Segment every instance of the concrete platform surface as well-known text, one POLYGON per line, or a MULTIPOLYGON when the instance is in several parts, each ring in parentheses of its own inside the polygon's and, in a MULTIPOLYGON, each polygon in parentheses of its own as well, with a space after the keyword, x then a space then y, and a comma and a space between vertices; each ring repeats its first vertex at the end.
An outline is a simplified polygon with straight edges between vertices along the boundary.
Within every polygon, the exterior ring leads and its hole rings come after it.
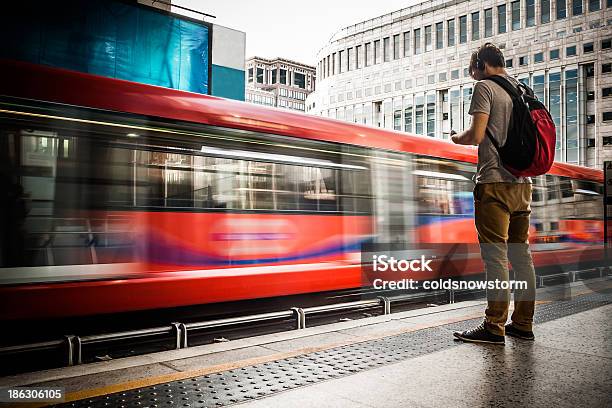
POLYGON ((482 320, 485 301, 470 301, 292 331, 105 362, 0 378, 0 386, 60 386, 65 388, 68 402, 62 406, 85 407, 147 407, 178 406, 198 408, 227 406, 254 407, 507 407, 540 406, 547 407, 612 406, 612 285, 610 279, 586 284, 578 282, 563 289, 554 301, 539 301, 536 310, 536 342, 529 342, 508 338, 505 346, 467 344, 453 340, 452 332, 474 326, 482 320))
POLYGON ((280 393, 267 398, 238 405, 245 408, 305 407, 612 407, 612 323, 612 305, 602 307, 539 324, 536 329, 537 341, 531 342, 508 339, 506 346, 466 344, 414 358, 333 380, 280 393))

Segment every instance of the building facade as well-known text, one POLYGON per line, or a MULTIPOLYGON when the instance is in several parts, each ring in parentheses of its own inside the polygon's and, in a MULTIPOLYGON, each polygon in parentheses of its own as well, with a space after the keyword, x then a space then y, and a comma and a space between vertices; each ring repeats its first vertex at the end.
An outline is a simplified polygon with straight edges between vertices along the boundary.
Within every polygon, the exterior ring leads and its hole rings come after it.
POLYGON ((612 0, 519 0, 515 1, 483 0, 479 1, 436 0, 424 2, 344 28, 334 35, 330 41, 318 54, 317 76, 319 80, 316 91, 306 99, 307 112, 337 119, 434 137, 448 139, 451 130, 459 131, 470 126, 468 113, 474 82, 469 76, 467 68, 471 52, 486 42, 494 42, 504 53, 508 72, 533 88, 536 95, 547 105, 557 126, 556 160, 600 168, 603 160, 612 160, 612 0))
POLYGON ((246 61, 246 85, 245 98, 247 102, 301 111, 305 111, 305 102, 308 95, 315 90, 316 72, 316 67, 284 59, 278 58, 270 60, 258 57, 252 57, 246 61))

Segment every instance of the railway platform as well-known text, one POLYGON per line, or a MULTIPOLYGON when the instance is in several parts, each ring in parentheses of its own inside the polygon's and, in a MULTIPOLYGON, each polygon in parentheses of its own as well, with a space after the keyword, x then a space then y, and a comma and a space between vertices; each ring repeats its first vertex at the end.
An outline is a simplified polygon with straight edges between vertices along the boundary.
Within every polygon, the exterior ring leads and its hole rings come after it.
POLYGON ((602 278, 538 291, 539 298, 535 318, 535 342, 507 338, 505 346, 469 344, 453 340, 452 332, 476 325, 482 318, 485 302, 469 301, 313 327, 305 329, 152 354, 1 378, 0 386, 44 386, 63 387, 67 394, 63 407, 216 407, 236 405, 243 407, 491 407, 541 406, 545 407, 612 406, 612 279, 602 278))

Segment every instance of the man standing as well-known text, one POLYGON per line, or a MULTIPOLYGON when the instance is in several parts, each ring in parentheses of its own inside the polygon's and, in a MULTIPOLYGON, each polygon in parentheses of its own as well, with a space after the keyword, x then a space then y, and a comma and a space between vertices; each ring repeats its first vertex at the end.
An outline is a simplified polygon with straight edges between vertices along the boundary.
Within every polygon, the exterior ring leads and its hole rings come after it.
POLYGON ((532 186, 529 178, 515 177, 503 167, 497 149, 489 138, 494 138, 499 146, 503 146, 506 140, 512 109, 512 99, 504 89, 492 80, 485 80, 493 76, 499 76, 516 87, 518 83, 505 71, 505 60, 501 50, 491 43, 486 43, 471 55, 469 69, 470 75, 476 81, 469 111, 472 121, 469 129, 451 137, 454 143, 466 145, 478 145, 478 161, 474 192, 475 212, 475 223, 488 281, 509 281, 508 259, 511 263, 517 281, 527 281, 527 289, 515 290, 514 309, 511 323, 506 326, 511 292, 507 289, 487 290, 487 304, 484 323, 473 329, 454 333, 455 337, 468 342, 503 344, 506 335, 528 340, 534 340, 532 327, 535 299, 535 273, 528 242, 532 186))

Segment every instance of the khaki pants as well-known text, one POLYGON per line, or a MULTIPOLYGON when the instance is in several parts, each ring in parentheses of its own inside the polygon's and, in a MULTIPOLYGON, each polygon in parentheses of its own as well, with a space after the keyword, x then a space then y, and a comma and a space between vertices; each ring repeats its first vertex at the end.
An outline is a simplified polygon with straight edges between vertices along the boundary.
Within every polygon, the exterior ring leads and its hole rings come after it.
MULTIPOLYGON (((528 238, 532 185, 525 183, 489 183, 476 185, 474 192, 475 210, 475 222, 488 281, 509 281, 508 261, 510 261, 515 274, 515 281, 527 281, 527 289, 515 290, 514 297, 515 308, 512 317, 513 326, 521 330, 532 331, 532 326, 535 301, 535 272, 528 243, 528 238)), ((485 314, 485 328, 496 335, 505 335, 504 326, 507 320, 511 290, 495 289, 487 291, 488 304, 485 314)))

